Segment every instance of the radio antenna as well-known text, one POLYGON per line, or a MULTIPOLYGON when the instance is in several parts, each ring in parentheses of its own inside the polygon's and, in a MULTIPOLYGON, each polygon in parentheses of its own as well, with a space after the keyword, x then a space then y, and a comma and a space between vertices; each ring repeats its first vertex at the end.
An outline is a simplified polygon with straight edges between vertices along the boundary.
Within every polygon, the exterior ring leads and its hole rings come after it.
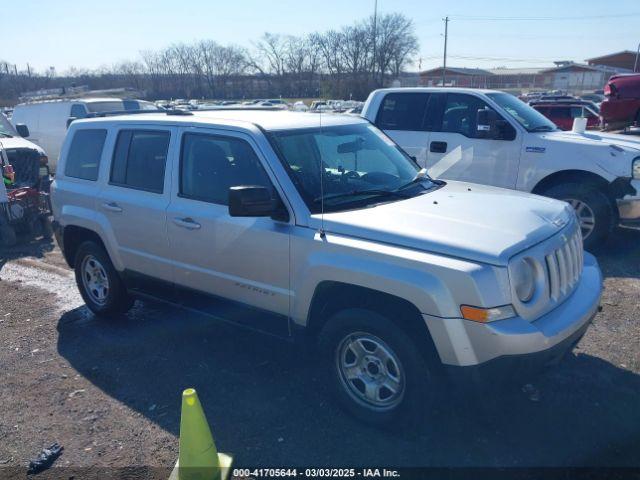
MULTIPOLYGON (((324 170, 321 150, 319 153, 320 171, 320 188, 321 216, 321 220, 320 236, 323 240, 326 236, 324 226, 324 170)), ((320 136, 322 136, 322 111, 323 110, 319 109, 319 122, 320 136)))

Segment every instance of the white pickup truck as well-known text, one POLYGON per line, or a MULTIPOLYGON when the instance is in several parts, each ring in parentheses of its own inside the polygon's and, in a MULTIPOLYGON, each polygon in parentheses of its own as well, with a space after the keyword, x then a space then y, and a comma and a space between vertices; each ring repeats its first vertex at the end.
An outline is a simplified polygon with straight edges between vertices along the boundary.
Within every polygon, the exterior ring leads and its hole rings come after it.
POLYGON ((431 177, 472 182, 535 193, 567 201, 574 207, 579 218, 585 247, 591 249, 603 241, 616 225, 640 226, 640 138, 596 132, 578 133, 561 131, 548 119, 510 94, 490 90, 455 88, 394 88, 376 90, 370 94, 361 114, 384 131, 423 166, 427 168, 431 177))

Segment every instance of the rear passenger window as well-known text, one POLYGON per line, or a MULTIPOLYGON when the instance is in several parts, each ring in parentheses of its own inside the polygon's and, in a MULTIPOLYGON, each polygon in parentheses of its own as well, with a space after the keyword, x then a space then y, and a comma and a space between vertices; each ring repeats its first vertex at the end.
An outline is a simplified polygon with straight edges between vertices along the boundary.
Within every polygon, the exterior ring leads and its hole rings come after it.
POLYGON ((106 136, 106 130, 100 129, 84 129, 75 131, 67 156, 65 166, 65 176, 93 181, 97 181, 100 161, 106 136))
POLYGON ((385 95, 376 119, 376 125, 383 130, 397 130, 420 131, 424 130, 423 122, 426 108, 429 97, 428 93, 393 93, 385 95))
POLYGON ((161 131, 127 130, 121 130, 118 135, 111 170, 110 183, 121 186, 157 193, 163 193, 165 169, 170 138, 170 133, 161 131))
POLYGON ((250 145, 246 142, 237 138, 197 134, 184 134, 183 139, 180 166, 180 196, 197 200, 224 205, 228 205, 228 193, 230 187, 246 185, 263 186, 272 189, 271 182, 250 145))

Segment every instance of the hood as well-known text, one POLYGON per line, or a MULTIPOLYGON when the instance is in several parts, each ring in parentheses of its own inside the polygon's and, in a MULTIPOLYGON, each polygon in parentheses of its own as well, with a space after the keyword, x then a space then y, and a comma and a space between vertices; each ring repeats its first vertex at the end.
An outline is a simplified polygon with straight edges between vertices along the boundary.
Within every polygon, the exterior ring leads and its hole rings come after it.
POLYGON ((11 137, 0 137, 0 146, 5 149, 12 149, 25 148, 34 149, 38 151, 42 154, 46 154, 43 149, 37 145, 21 137, 17 136, 11 137))
POLYGON ((581 134, 570 131, 558 131, 554 132, 545 133, 544 137, 549 140, 553 140, 575 142, 587 145, 609 146, 614 145, 629 150, 636 155, 640 150, 640 136, 636 136, 610 133, 595 131, 587 131, 581 134))
MULTIPOLYGON (((552 236, 570 222, 574 215, 571 208, 566 203, 540 196, 504 189, 452 181, 441 188, 409 199, 396 201, 362 209, 324 214, 324 228, 326 232, 345 235, 393 245, 496 265, 506 266, 510 257, 552 236)), ((314 225, 320 227, 320 215, 313 215, 314 225)))

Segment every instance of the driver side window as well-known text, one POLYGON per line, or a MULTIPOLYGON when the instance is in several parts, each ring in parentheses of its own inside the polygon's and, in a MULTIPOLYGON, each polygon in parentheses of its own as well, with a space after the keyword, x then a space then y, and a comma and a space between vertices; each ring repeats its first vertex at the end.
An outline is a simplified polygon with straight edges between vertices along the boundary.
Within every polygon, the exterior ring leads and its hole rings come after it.
POLYGON ((441 132, 458 133, 470 138, 479 138, 477 130, 477 115, 478 111, 489 107, 485 102, 478 98, 470 95, 460 94, 448 94, 443 116, 442 128, 441 132))
POLYGON ((268 176, 250 145, 244 141, 236 138, 203 134, 186 133, 183 137, 180 165, 180 196, 196 200, 223 205, 228 205, 229 188, 234 186, 249 185, 266 187, 273 191, 271 183, 268 176))

